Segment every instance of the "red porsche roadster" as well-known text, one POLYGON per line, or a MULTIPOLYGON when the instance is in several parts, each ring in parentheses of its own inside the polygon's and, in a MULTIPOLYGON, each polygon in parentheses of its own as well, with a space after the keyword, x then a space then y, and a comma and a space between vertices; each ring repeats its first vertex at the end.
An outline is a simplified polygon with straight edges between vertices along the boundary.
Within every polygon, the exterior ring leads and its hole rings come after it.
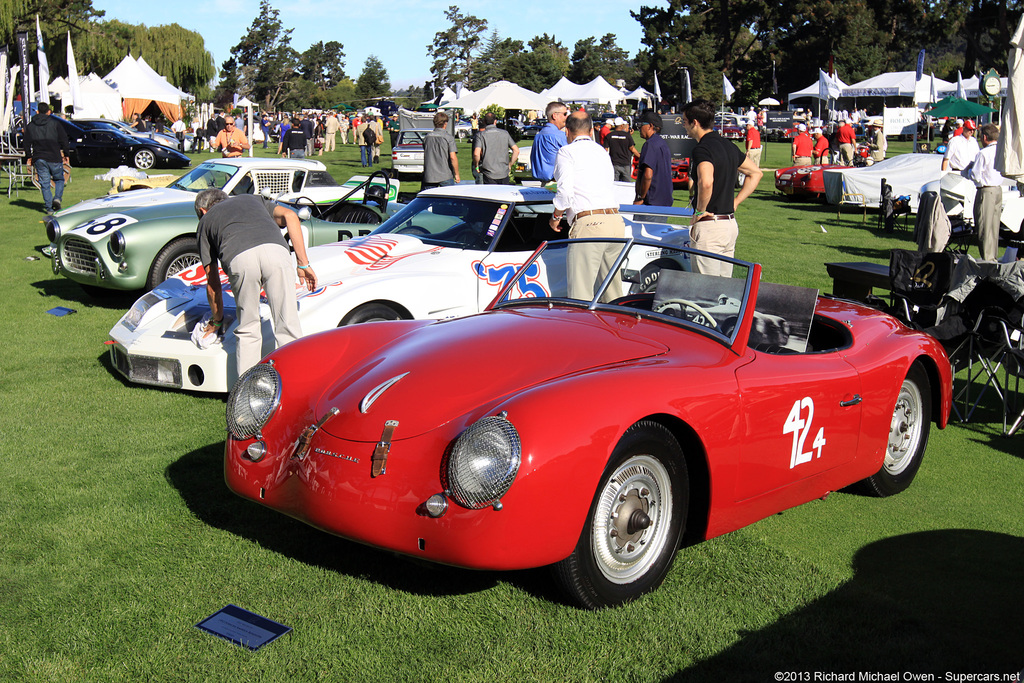
POLYGON ((482 314, 450 319, 367 323, 312 335, 279 349, 241 377, 227 401, 226 482, 235 493, 341 537, 437 563, 492 571, 552 565, 554 578, 576 604, 593 609, 623 603, 659 586, 683 541, 713 538, 853 484, 873 495, 888 496, 909 487, 922 463, 931 424, 945 427, 951 401, 949 360, 937 342, 879 311, 817 295, 817 291, 762 282, 759 265, 654 243, 622 239, 554 242, 541 246, 482 314), (694 257, 718 258, 732 275, 701 275, 688 269, 694 257), (659 269, 656 279, 626 267, 637 249, 659 269))

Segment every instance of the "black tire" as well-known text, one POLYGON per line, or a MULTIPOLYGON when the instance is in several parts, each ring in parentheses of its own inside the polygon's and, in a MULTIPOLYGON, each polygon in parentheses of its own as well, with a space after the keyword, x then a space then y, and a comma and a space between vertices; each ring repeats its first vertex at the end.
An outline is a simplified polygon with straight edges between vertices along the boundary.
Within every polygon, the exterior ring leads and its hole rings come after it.
POLYGON ((570 556, 553 566, 554 577, 572 601, 582 607, 594 609, 619 605, 630 601, 660 586, 672 564, 685 526, 689 495, 687 470, 682 450, 675 438, 663 425, 642 420, 628 429, 616 446, 601 479, 577 545, 570 556))
POLYGON ((358 307, 347 314, 339 324, 339 327, 347 325, 379 321, 390 321, 403 319, 398 311, 385 304, 379 303, 369 303, 358 307))
POLYGON ((155 164, 156 158, 154 153, 150 150, 145 148, 137 151, 133 157, 133 162, 136 168, 142 170, 146 170, 152 168, 155 164))
POLYGON ((147 279, 146 287, 148 291, 154 288, 165 280, 177 273, 200 263, 200 256, 197 242, 194 237, 179 237, 166 245, 158 254, 154 261, 147 279))
POLYGON ((914 363, 902 384, 894 408, 883 466, 877 473, 859 482, 861 488, 865 493, 879 497, 886 497, 902 492, 912 483, 920 467, 928 441, 932 412, 930 386, 927 374, 919 363, 914 363))

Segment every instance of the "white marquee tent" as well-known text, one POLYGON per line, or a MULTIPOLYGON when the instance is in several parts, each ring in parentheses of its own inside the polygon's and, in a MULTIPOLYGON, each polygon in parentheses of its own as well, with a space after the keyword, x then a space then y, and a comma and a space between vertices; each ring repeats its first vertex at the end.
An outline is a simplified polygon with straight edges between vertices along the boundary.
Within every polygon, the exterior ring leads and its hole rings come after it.
POLYGON ((496 81, 485 88, 448 103, 448 107, 461 108, 468 114, 472 114, 491 104, 496 104, 506 109, 533 110, 543 111, 548 101, 538 94, 508 81, 496 81))
MULTIPOLYGON (((91 73, 86 77, 79 77, 79 93, 81 100, 78 104, 75 114, 77 118, 104 118, 112 120, 120 120, 123 115, 121 96, 95 73, 91 73)), ((66 105, 71 105, 70 86, 63 77, 58 77, 47 87, 51 97, 55 96, 60 99, 62 111, 66 105)))
MULTIPOLYGON (((845 87, 841 90, 844 97, 913 97, 915 102, 931 102, 930 90, 931 86, 931 75, 926 75, 916 82, 916 71, 902 71, 885 73, 845 87)), ((957 85, 935 77, 935 86, 937 92, 955 89, 957 85)))
MULTIPOLYGON (((814 83, 798 91, 789 93, 789 101, 801 98, 808 97, 820 99, 820 86, 819 81, 815 81, 814 83)), ((841 90, 849 87, 837 75, 832 77, 839 86, 841 90)))
MULTIPOLYGON (((978 76, 974 76, 963 80, 964 91, 966 98, 977 98, 981 96, 980 85, 980 80, 978 76)), ((957 87, 957 83, 951 83, 949 87, 938 87, 939 79, 936 79, 936 91, 940 98, 956 93, 957 87)), ((1006 97, 1008 82, 1007 77, 1000 77, 1001 91, 998 97, 1006 97)))
POLYGON ((548 101, 555 100, 566 102, 593 102, 616 105, 625 98, 623 93, 609 83, 600 75, 588 83, 580 85, 575 83, 563 76, 557 83, 550 88, 541 91, 540 95, 548 101))
POLYGON ((145 110, 154 101, 169 122, 181 118, 181 92, 149 68, 144 69, 130 54, 103 79, 112 87, 117 90, 123 99, 123 113, 127 117, 145 110))

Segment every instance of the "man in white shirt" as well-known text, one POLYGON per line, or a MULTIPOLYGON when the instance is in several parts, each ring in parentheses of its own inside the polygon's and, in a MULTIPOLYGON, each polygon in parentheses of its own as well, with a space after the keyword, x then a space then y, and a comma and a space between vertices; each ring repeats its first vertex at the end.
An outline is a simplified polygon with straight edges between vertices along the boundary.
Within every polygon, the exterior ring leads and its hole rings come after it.
POLYGON ((980 150, 978 143, 973 137, 977 126, 973 120, 969 119, 964 122, 962 133, 953 137, 949 143, 941 165, 943 171, 950 170, 959 172, 966 168, 977 155, 980 150))
POLYGON ((981 261, 993 261, 997 258, 998 244, 998 236, 1001 214, 1003 176, 995 169, 996 144, 999 136, 999 126, 994 123, 983 124, 980 132, 983 146, 969 166, 961 174, 974 181, 977 187, 974 204, 974 216, 975 226, 978 236, 981 261))
POLYGON ((179 151, 183 153, 185 152, 185 136, 186 126, 180 117, 175 119, 174 123, 171 126, 171 130, 175 135, 179 145, 179 151))
MULTIPOLYGON (((614 171, 608 153, 592 139, 593 126, 590 116, 584 112, 573 112, 566 121, 567 144, 559 149, 555 160, 554 179, 557 184, 557 192, 553 201, 554 209, 549 225, 557 232, 562 230, 560 222, 564 215, 570 225, 569 238, 621 238, 625 236, 625 223, 612 202, 614 195, 614 171)), ((622 248, 621 244, 590 243, 570 246, 567 258, 568 296, 589 302, 611 270, 622 248)), ((602 297, 603 303, 621 297, 621 287, 618 278, 614 278, 602 297)))

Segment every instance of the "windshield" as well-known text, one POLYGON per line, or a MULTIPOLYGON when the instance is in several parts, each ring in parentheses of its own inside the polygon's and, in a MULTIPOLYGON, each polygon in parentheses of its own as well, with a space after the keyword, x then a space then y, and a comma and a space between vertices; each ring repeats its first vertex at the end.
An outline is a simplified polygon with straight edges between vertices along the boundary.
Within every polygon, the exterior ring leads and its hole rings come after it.
POLYGON ((731 259, 711 257, 733 267, 731 276, 707 275, 694 272, 694 257, 710 258, 705 254, 684 248, 670 248, 653 243, 611 239, 605 240, 580 240, 551 242, 519 272, 497 306, 533 304, 539 299, 567 301, 594 308, 609 305, 628 309, 631 314, 654 318, 669 323, 696 327, 731 344, 748 296, 753 271, 751 265, 731 259))
POLYGON ((509 204, 475 199, 444 197, 418 197, 381 225, 371 234, 403 234, 413 236, 428 244, 467 249, 486 250, 508 213, 509 204))
POLYGON ((239 169, 234 166, 212 163, 205 163, 192 170, 169 186, 174 189, 197 192, 207 189, 223 189, 230 179, 239 169))

